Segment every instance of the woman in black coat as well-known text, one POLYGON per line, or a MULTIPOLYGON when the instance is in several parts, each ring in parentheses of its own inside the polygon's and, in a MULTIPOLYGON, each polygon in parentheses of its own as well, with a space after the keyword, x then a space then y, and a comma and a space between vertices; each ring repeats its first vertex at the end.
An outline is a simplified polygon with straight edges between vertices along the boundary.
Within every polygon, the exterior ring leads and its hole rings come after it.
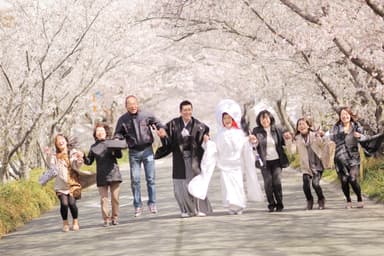
POLYGON ((117 161, 117 158, 122 158, 122 153, 120 149, 111 149, 106 146, 106 138, 110 136, 110 130, 108 125, 104 124, 96 124, 93 135, 96 141, 90 148, 88 155, 84 159, 84 164, 91 165, 95 159, 96 161, 96 168, 97 170, 96 181, 100 197, 102 215, 104 222, 104 226, 109 226, 109 224, 116 225, 118 224, 119 210, 119 205, 120 183, 122 182, 122 178, 117 161), (111 194, 112 215, 110 215, 108 203, 109 203, 108 194, 109 189, 111 194))
POLYGON ((286 168, 289 164, 288 159, 284 151, 283 146, 285 146, 285 142, 283 138, 283 134, 281 129, 275 126, 275 120, 272 114, 268 110, 263 110, 258 114, 256 119, 257 127, 254 128, 250 136, 250 140, 255 146, 261 161, 256 161, 256 167, 260 168, 263 176, 265 193, 268 201, 268 208, 270 212, 276 211, 278 212, 282 211, 284 207, 281 180, 281 176, 282 168, 286 168))

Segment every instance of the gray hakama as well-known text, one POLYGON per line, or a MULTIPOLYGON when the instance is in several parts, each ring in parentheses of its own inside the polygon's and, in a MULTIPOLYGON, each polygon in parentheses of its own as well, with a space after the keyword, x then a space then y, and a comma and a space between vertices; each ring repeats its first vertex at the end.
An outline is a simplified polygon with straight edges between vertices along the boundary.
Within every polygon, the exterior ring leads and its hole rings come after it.
POLYGON ((207 214, 212 212, 212 208, 208 199, 202 200, 196 198, 189 194, 188 189, 188 184, 192 179, 195 175, 192 169, 192 159, 190 151, 184 151, 183 154, 185 165, 186 179, 173 179, 175 197, 180 209, 181 213, 186 213, 192 216, 196 215, 199 212, 207 214))

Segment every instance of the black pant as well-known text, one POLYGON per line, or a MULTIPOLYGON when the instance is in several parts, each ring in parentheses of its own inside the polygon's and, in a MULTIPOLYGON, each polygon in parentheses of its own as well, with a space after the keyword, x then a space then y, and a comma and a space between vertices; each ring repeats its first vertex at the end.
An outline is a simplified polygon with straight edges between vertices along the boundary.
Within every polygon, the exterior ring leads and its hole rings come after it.
POLYGON ((275 207, 277 210, 281 210, 284 208, 283 204, 283 200, 281 180, 281 174, 282 170, 280 166, 280 160, 274 160, 272 161, 267 161, 266 166, 262 168, 262 172, 264 183, 264 187, 266 195, 268 202, 268 208, 272 211, 275 207))
POLYGON ((350 184, 357 197, 357 201, 360 202, 362 201, 361 189, 359 184, 357 180, 357 178, 359 171, 359 165, 354 166, 350 166, 344 165, 341 167, 345 169, 344 171, 339 171, 339 176, 341 183, 342 190, 344 194, 347 201, 347 202, 351 202, 350 192, 350 188, 349 186, 350 184))
POLYGON ((68 208, 69 208, 73 219, 77 219, 78 217, 78 209, 76 203, 76 199, 68 194, 68 195, 60 193, 58 195, 60 202, 60 210, 61 216, 63 220, 67 220, 68 218, 68 208))
POLYGON ((322 172, 316 172, 312 177, 308 174, 303 174, 303 190, 307 201, 313 201, 313 197, 311 191, 311 179, 312 181, 312 186, 316 193, 319 201, 324 199, 323 191, 320 185, 320 181, 322 174, 322 172))

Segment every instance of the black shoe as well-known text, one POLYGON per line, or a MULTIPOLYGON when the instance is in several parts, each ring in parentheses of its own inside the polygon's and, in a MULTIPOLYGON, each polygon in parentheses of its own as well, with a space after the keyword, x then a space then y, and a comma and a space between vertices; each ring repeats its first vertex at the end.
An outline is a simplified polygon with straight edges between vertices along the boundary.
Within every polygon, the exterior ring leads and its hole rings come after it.
POLYGON ((318 201, 320 211, 321 209, 322 211, 325 207, 325 199, 321 199, 319 200, 318 201))
POLYGON ((276 208, 276 212, 282 212, 284 208, 285 207, 281 204, 282 205, 277 205, 276 208))

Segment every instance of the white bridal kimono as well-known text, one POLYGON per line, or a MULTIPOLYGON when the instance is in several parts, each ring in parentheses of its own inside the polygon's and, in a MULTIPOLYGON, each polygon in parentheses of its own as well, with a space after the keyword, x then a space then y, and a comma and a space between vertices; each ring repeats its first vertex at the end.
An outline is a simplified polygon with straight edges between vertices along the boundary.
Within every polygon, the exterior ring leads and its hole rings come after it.
POLYGON ((189 192, 197 198, 204 199, 206 196, 210 180, 213 172, 216 166, 221 172, 221 178, 222 198, 224 207, 229 208, 234 207, 241 208, 245 208, 246 204, 246 199, 243 179, 245 178, 247 189, 247 198, 251 201, 263 201, 263 196, 256 172, 253 151, 248 139, 241 129, 233 127, 229 129, 225 128, 222 123, 223 112, 229 114, 240 128, 241 110, 239 105, 235 102, 231 100, 222 100, 217 107, 216 113, 219 129, 218 133, 214 141, 208 141, 205 145, 205 150, 201 165, 201 174, 192 179, 189 185, 189 192))

